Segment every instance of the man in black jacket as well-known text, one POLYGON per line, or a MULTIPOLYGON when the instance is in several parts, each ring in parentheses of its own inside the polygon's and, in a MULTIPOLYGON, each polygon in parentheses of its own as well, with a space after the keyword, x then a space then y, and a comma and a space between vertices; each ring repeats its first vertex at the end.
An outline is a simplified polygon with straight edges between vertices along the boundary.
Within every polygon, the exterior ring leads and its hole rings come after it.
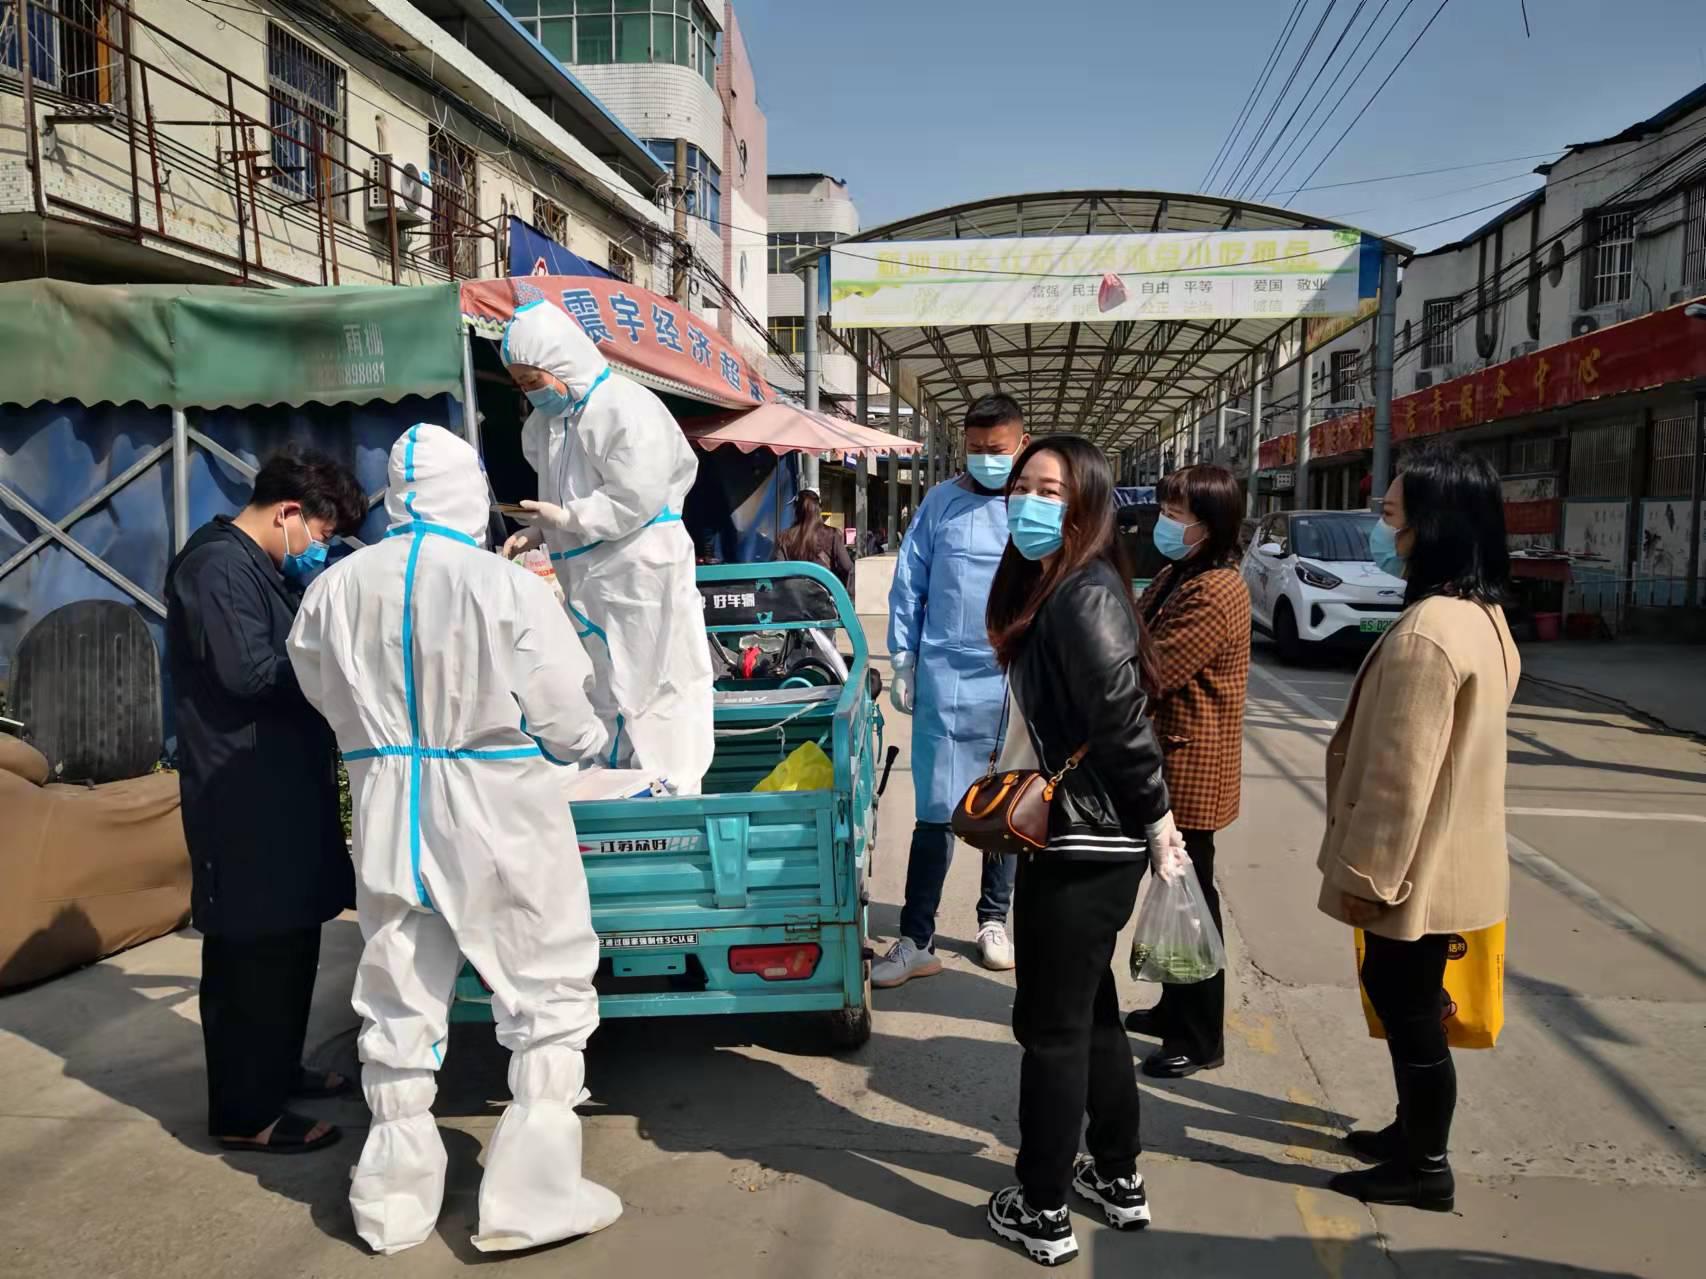
POLYGON ((183 820, 193 873, 193 921, 204 936, 200 1007, 207 1060, 210 1132, 224 1147, 290 1153, 332 1144, 339 1130, 285 1109, 289 1098, 340 1092, 347 1080, 304 1070, 301 1059, 324 922, 353 904, 355 883, 339 817, 334 736, 299 690, 285 644, 303 589, 325 558, 329 538, 357 527, 367 507, 354 475, 322 455, 284 453, 262 466, 249 504, 234 517, 219 516, 195 533, 167 570, 167 663, 177 738, 183 820))

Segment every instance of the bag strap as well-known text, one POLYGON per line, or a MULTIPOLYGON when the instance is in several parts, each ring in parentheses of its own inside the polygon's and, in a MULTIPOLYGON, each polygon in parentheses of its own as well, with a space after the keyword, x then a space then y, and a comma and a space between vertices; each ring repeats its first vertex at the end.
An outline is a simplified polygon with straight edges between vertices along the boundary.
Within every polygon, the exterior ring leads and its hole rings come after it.
MULTIPOLYGON (((986 781, 993 778, 998 768, 998 762, 1004 746, 1005 737, 1008 730, 1012 700, 1009 677, 1004 679, 1002 709, 994 750, 990 754, 988 769, 985 776, 986 781)), ((1088 741, 1071 755, 1061 769, 1049 778, 1050 786, 1058 785, 1065 775, 1079 767, 1087 755, 1090 747, 1088 741)))

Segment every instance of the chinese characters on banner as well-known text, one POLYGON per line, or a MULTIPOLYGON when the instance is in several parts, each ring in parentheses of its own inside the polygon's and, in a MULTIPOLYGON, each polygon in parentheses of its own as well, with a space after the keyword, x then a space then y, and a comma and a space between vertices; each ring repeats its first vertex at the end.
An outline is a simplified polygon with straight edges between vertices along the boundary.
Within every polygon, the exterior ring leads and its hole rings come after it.
POLYGON ((1359 302, 1362 239, 1356 231, 1276 229, 1270 231, 1067 236, 858 243, 831 250, 831 310, 835 327, 905 327, 1185 319, 1264 318, 1278 320, 1356 313, 1359 302))
MULTIPOLYGON (((1601 398, 1706 377, 1706 343, 1695 332, 1702 324, 1685 316, 1680 306, 1591 333, 1393 400, 1392 435, 1394 442, 1427 437, 1601 398)), ((1373 448, 1373 413, 1371 407, 1315 425, 1310 434, 1311 458, 1326 458, 1373 448)), ((1296 458, 1294 434, 1267 440, 1260 447, 1261 468, 1289 466, 1296 458)))
POLYGON ((769 391, 760 373, 716 332, 714 325, 666 298, 620 280, 580 276, 530 276, 464 283, 461 290, 462 312, 475 320, 499 324, 509 321, 518 305, 542 297, 575 319, 613 365, 648 373, 682 385, 699 398, 730 408, 750 408, 769 401, 769 391))

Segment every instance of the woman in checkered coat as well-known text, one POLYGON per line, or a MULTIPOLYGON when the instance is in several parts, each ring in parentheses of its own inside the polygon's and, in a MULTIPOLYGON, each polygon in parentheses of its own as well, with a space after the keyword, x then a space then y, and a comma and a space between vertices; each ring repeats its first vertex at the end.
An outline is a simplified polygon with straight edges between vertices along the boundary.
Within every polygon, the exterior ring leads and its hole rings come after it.
MULTIPOLYGON (((1151 715, 1165 754, 1165 773, 1175 815, 1217 927, 1221 925, 1220 899, 1213 877, 1216 833, 1231 824, 1239 814, 1243 716, 1250 663, 1251 612, 1248 591, 1236 566, 1243 499, 1233 473, 1220 466, 1198 464, 1165 477, 1157 492, 1162 511, 1155 532, 1155 547, 1172 562, 1148 587, 1140 604, 1155 652, 1157 687, 1151 690, 1151 715)), ((1175 1079, 1223 1064, 1225 972, 1192 985, 1164 985, 1158 1005, 1128 1015, 1127 1030, 1161 1039, 1161 1048, 1143 1062, 1145 1075, 1175 1079)))

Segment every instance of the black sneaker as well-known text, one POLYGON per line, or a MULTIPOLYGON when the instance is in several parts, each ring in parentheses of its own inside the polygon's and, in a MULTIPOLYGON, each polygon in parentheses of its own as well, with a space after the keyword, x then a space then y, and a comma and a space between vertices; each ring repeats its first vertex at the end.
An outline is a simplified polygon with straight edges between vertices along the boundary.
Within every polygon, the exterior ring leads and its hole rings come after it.
POLYGON ((1034 1262, 1047 1266, 1055 1266, 1071 1260, 1079 1254, 1067 1207, 1040 1212, 1030 1208, 1025 1202, 1021 1186, 1012 1186, 995 1193, 989 1201, 987 1219, 989 1226, 997 1236, 1022 1246, 1034 1262))
POLYGON ((1080 1154, 1075 1160, 1073 1186, 1079 1195, 1101 1207, 1109 1224, 1120 1230, 1140 1229, 1150 1224, 1151 1215, 1141 1175, 1106 1180, 1098 1173, 1090 1156, 1080 1154))

